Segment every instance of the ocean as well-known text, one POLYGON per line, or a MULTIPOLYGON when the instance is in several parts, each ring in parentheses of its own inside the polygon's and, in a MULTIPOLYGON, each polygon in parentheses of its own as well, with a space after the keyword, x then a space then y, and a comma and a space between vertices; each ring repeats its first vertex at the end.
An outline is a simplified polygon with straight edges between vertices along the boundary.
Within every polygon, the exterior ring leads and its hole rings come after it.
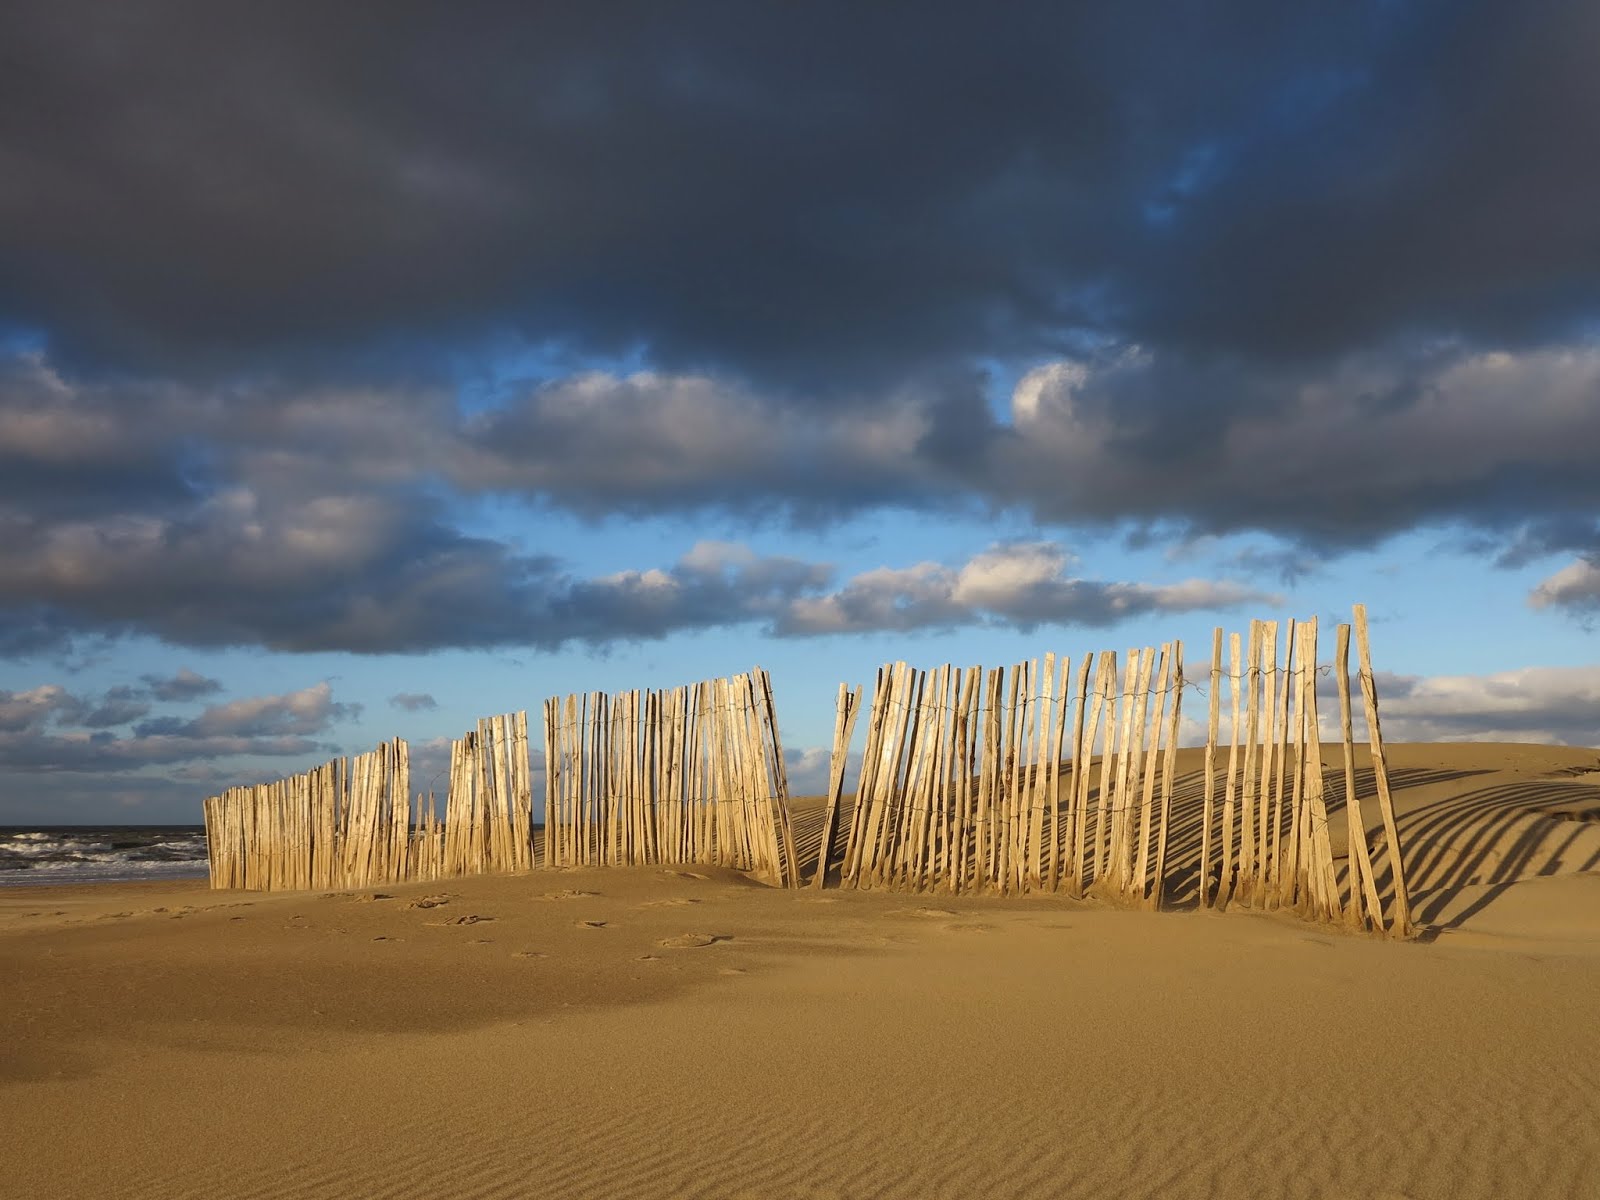
POLYGON ((105 825, 101 826, 0 826, 0 886, 195 878, 205 878, 209 871, 204 827, 200 825, 105 825))

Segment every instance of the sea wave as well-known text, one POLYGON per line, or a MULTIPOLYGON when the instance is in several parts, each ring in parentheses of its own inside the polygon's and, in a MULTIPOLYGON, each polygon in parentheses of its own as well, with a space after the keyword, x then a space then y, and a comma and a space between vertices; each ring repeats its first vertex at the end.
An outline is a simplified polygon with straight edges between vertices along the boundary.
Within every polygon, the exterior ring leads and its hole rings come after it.
POLYGON ((75 827, 71 828, 0 829, 0 884, 55 883, 197 877, 207 873, 207 849, 204 830, 198 827, 75 827))

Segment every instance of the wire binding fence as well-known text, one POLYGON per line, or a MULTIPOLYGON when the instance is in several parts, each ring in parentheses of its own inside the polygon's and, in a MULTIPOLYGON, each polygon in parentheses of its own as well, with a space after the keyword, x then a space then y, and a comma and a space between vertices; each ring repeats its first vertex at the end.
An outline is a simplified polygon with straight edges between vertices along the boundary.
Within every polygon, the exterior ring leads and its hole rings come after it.
POLYGON ((408 746, 398 738, 354 759, 337 759, 301 774, 271 783, 234 788, 204 801, 211 887, 253 890, 274 890, 355 887, 414 878, 418 850, 412 838, 408 746))
POLYGON ((842 886, 954 891, 1060 891, 1161 908, 1183 884, 1200 908, 1241 904, 1290 910, 1405 937, 1411 921, 1383 750, 1364 608, 1356 605, 1354 618, 1369 749, 1389 868, 1388 912, 1378 886, 1356 773, 1348 663, 1351 626, 1339 625, 1334 669, 1340 699, 1344 832, 1349 868, 1340 879, 1333 851, 1317 709, 1317 621, 1287 622, 1280 648, 1277 622, 1252 621, 1246 642, 1233 633, 1225 667, 1222 629, 1214 633, 1203 769, 1180 776, 1175 768, 1185 686, 1182 643, 1085 655, 1077 664, 1053 654, 1006 669, 940 667, 930 672, 890 663, 876 677, 857 792, 844 829, 842 773, 862 695, 841 685, 837 701, 831 777, 814 886, 821 887, 835 868, 842 886), (1219 758, 1223 680, 1228 681, 1230 711, 1226 765, 1219 758))
MULTIPOLYGON (((886 666, 877 673, 856 794, 846 811, 845 775, 863 689, 838 688, 828 787, 812 884, 935 890, 1093 894, 1146 907, 1251 905, 1406 936, 1412 923, 1382 738, 1365 609, 1357 605, 1353 625, 1338 626, 1332 672, 1338 698, 1342 763, 1325 770, 1318 710, 1318 621, 1252 621, 1246 636, 1213 632, 1204 756, 1199 771, 1176 769, 1186 682, 1182 642, 1060 659, 1053 654, 1006 669, 886 666), (1359 679, 1379 829, 1369 832, 1358 775, 1348 657, 1353 632, 1359 653, 1359 679)), ((487 718, 452 745, 445 813, 432 795, 411 797, 408 747, 401 739, 275 783, 232 789, 204 803, 213 887, 263 890, 358 886, 545 867, 706 863, 755 872, 782 886, 798 887, 801 871, 770 679, 760 670, 670 690, 558 696, 544 702, 545 820, 542 847, 536 843, 526 713, 487 718)))
POLYGON ((769 675, 758 667, 753 672, 664 691, 575 694, 545 703, 546 808, 545 859, 546 866, 704 863, 754 871, 789 887, 799 884, 794 835, 788 805, 788 790, 769 675))

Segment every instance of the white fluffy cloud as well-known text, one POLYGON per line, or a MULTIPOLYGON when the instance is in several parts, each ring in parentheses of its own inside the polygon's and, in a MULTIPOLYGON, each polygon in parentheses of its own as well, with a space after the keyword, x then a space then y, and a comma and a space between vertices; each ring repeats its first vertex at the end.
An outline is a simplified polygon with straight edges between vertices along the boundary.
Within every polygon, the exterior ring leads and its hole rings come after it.
POLYGON ((1385 738, 1398 741, 1505 741, 1600 746, 1600 664, 1564 667, 1530 667, 1484 675, 1409 677, 1378 673, 1380 712, 1385 738))
POLYGON ((1271 607, 1279 598, 1234 583, 1200 580, 1161 585, 1090 580, 1071 575, 1072 558, 1061 546, 1046 542, 999 543, 954 566, 925 561, 905 568, 882 568, 858 574, 827 594, 797 598, 777 622, 779 632, 815 634, 956 627, 969 624, 1008 625, 1026 630, 1046 624, 1104 626, 1123 618, 1149 612, 1224 609, 1252 602, 1271 607))
POLYGON ((1537 585, 1528 599, 1536 608, 1561 607, 1580 612, 1589 612, 1600 608, 1600 564, 1589 558, 1580 558, 1561 568, 1537 585))
POLYGON ((360 707, 336 701, 326 681, 289 693, 244 698, 213 705, 192 717, 162 716, 140 721, 123 733, 111 732, 106 726, 131 722, 149 710, 146 702, 111 715, 124 717, 121 722, 103 719, 124 697, 111 693, 96 699, 79 697, 58 684, 47 684, 22 692, 0 692, 0 772, 110 773, 153 764, 197 763, 244 756, 304 756, 329 749, 322 739, 336 726, 357 714, 360 707))

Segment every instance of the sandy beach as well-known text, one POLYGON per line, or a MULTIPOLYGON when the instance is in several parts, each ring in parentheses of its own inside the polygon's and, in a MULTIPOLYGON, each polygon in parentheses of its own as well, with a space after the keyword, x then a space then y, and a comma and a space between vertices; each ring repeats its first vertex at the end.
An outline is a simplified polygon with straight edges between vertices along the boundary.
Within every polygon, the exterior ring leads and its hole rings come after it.
POLYGON ((1586 1197, 1600 1190, 1600 756, 1593 751, 1496 744, 1393 747, 1403 837, 1422 938, 1404 944, 1354 936, 1276 915, 1122 912, 1091 901, 776 890, 720 869, 573 869, 343 893, 249 894, 174 883, 0 890, 0 1191, 26 1197, 1160 1197, 1586 1197))

